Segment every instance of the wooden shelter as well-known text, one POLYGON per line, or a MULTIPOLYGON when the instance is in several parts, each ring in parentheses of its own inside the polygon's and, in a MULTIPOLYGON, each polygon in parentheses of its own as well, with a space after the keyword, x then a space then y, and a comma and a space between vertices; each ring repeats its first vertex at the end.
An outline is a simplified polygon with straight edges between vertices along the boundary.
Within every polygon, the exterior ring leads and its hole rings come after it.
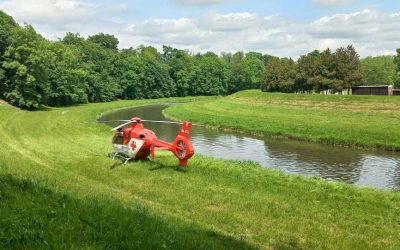
POLYGON ((393 86, 391 85, 382 85, 378 86, 356 86, 352 87, 352 94, 355 95, 393 95, 393 86))

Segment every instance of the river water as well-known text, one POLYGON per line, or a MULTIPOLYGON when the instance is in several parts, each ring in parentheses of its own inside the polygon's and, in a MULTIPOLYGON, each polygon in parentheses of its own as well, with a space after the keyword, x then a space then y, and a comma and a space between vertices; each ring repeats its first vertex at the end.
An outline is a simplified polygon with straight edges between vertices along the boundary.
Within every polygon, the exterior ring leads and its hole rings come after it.
MULTIPOLYGON (((276 168, 292 174, 301 174, 307 176, 318 176, 324 179, 338 181, 377 188, 392 189, 400 188, 400 153, 379 151, 373 151, 317 144, 292 140, 277 139, 266 137, 251 136, 243 134, 210 129, 200 126, 194 126, 191 136, 197 154, 205 155, 223 159, 244 160, 250 160, 260 163, 263 167, 276 168)), ((162 115, 162 110, 173 104, 161 104, 120 110, 104 114, 98 121, 129 119, 135 116, 151 120, 168 120, 162 115)), ((180 125, 173 124, 145 123, 145 127, 155 131, 160 139, 173 141, 179 131, 180 125)), ((107 123, 114 127, 120 123, 107 123)))

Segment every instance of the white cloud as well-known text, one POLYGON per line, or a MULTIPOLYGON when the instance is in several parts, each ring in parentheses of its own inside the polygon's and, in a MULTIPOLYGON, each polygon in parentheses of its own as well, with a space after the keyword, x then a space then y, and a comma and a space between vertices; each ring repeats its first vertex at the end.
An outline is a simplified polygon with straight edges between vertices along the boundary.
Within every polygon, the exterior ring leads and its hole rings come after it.
POLYGON ((133 24, 128 27, 127 31, 139 35, 145 35, 143 36, 149 35, 151 36, 155 34, 161 35, 166 34, 178 34, 190 32, 197 28, 193 20, 186 18, 182 18, 180 19, 150 19, 138 24, 133 24))
MULTIPOLYGON (((295 30, 298 24, 280 16, 268 16, 264 17, 249 12, 237 13, 221 14, 214 12, 209 12, 199 18, 189 19, 190 18, 172 19, 152 19, 139 23, 131 25, 126 29, 124 36, 129 38, 129 40, 139 40, 146 44, 150 44, 160 47, 163 43, 181 48, 204 52, 210 50, 217 52, 227 51, 230 52, 242 50, 260 50, 264 52, 269 52, 284 56, 290 56, 293 50, 284 48, 291 46, 295 43, 302 44, 298 39, 295 30)), ((300 48, 296 44, 295 48, 300 48)))
POLYGON ((207 50, 218 52, 226 51, 231 52, 241 50, 255 50, 280 56, 297 57, 315 49, 323 50, 329 47, 333 49, 350 44, 355 45, 361 56, 394 53, 396 48, 400 47, 400 30, 395 27, 400 27, 400 16, 397 12, 391 14, 375 10, 368 10, 347 14, 338 14, 330 16, 326 16, 311 22, 300 22, 280 16, 260 16, 256 14, 247 12, 222 14, 210 12, 199 18, 165 19, 148 20, 131 26, 126 32, 125 36, 130 37, 131 40, 139 40, 144 43, 160 47, 163 43, 182 48, 203 52, 207 50))
POLYGON ((56 40, 63 37, 68 32, 79 33, 84 36, 87 36, 102 32, 115 34, 115 31, 123 29, 126 25, 125 21, 122 22, 118 15, 129 10, 128 6, 124 4, 111 4, 99 5, 88 1, 80 0, 43 0, 39 1, 31 0, 7 0, 0 3, 0 9, 4 11, 8 14, 14 17, 17 22, 21 23, 28 23, 33 25, 38 32, 48 39, 52 40, 56 40))
POLYGON ((319 6, 324 7, 339 7, 351 5, 357 2, 357 0, 313 0, 314 3, 319 6))
POLYGON ((367 9, 362 11, 349 14, 338 14, 321 18, 311 24, 311 32, 319 37, 338 38, 351 38, 355 40, 367 40, 376 38, 380 40, 391 39, 391 40, 399 38, 400 32, 398 28, 400 25, 400 16, 395 14, 390 14, 374 10, 367 9))
POLYGON ((319 40, 320 44, 328 43, 338 45, 334 47, 342 46, 347 43, 351 43, 354 44, 362 56, 382 54, 391 54, 395 53, 395 49, 400 47, 400 30, 397 28, 400 27, 400 15, 396 13, 391 14, 376 10, 366 9, 359 12, 347 14, 339 14, 323 17, 311 23, 309 28, 309 32, 314 39, 319 40))
POLYGON ((263 21, 261 17, 255 14, 247 13, 249 12, 236 13, 224 14, 222 15, 215 12, 210 12, 206 14, 198 21, 199 27, 213 31, 238 31, 250 28, 261 25, 263 21))
POLYGON ((24 22, 39 23, 54 23, 59 24, 75 22, 84 22, 94 17, 98 12, 98 8, 96 5, 86 2, 70 0, 43 0, 39 1, 31 0, 8 0, 0 4, 0 8, 18 20, 24 20, 24 22))

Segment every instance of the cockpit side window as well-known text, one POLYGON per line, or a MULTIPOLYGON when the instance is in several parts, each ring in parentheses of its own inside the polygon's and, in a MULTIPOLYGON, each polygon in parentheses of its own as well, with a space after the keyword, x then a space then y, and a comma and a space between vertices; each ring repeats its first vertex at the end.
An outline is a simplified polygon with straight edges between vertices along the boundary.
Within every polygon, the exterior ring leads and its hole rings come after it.
POLYGON ((123 144, 124 139, 123 136, 117 135, 118 134, 114 135, 112 142, 114 144, 123 144))

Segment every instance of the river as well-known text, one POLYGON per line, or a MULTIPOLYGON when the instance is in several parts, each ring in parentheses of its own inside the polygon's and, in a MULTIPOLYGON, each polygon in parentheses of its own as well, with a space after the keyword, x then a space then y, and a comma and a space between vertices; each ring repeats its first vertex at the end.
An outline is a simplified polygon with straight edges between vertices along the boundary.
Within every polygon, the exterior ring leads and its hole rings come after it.
MULTIPOLYGON (((352 184, 387 189, 395 189, 400 188, 400 153, 381 151, 373 151, 317 144, 292 140, 276 139, 268 137, 250 136, 245 134, 209 129, 202 126, 194 126, 191 138, 195 147, 196 153, 217 158, 237 160, 249 160, 257 162, 264 167, 280 169, 288 173, 309 176, 317 176, 330 181, 340 181, 352 184)), ((168 120, 162 115, 162 110, 173 104, 161 104, 125 109, 107 113, 102 116, 98 121, 129 119, 135 116, 150 120, 168 120)), ((173 141, 179 130, 180 126, 175 124, 145 123, 145 127, 155 131, 160 139, 173 141)), ((118 122, 109 124, 116 127, 118 122)))

